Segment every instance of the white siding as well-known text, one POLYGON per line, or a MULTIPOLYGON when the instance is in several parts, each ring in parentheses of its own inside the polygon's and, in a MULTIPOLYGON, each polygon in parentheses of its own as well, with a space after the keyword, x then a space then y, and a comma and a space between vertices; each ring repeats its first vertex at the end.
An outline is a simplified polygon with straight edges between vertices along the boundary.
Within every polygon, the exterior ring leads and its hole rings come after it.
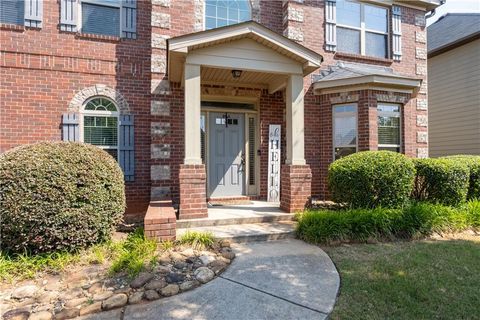
POLYGON ((480 155, 480 39, 469 43, 434 57, 428 60, 429 120, 429 135, 430 157, 457 154, 475 154, 480 155))

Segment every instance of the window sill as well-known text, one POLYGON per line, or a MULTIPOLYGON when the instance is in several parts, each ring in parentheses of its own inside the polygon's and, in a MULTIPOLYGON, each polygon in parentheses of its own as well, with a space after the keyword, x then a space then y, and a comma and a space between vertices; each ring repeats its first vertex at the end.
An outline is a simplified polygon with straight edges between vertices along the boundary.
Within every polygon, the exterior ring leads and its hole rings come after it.
POLYGON ((24 25, 9 24, 1 23, 0 25, 0 29, 2 30, 6 30, 13 31, 22 32, 26 29, 24 25))
POLYGON ((86 39, 98 40, 103 41, 116 42, 120 42, 121 40, 122 39, 118 36, 102 35, 95 34, 81 33, 79 33, 77 31, 76 36, 77 38, 86 39))
POLYGON ((354 62, 377 63, 375 64, 389 65, 393 63, 393 59, 382 58, 370 56, 366 56, 362 55, 348 53, 336 52, 334 56, 334 59, 339 59, 348 60, 354 62))

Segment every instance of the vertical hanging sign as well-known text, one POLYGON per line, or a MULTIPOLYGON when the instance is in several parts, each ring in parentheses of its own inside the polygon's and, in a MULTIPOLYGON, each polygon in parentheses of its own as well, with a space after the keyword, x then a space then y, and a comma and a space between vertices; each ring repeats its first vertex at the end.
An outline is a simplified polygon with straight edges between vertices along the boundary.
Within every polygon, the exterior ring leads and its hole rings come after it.
POLYGON ((268 189, 267 202, 280 202, 280 172, 281 140, 281 125, 269 125, 269 138, 268 161, 268 189))

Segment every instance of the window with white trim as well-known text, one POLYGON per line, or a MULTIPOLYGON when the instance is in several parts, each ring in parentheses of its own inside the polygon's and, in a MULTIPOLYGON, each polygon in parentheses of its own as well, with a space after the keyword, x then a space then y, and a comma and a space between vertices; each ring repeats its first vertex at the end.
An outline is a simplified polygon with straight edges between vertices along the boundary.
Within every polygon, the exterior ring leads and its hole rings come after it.
POLYGON ((118 118, 119 115, 117 107, 113 101, 104 97, 95 97, 95 98, 88 100, 84 106, 82 114, 82 134, 83 142, 91 144, 103 149, 116 159, 118 159, 118 127, 119 123, 118 118))
POLYGON ((249 0, 231 0, 223 1, 207 0, 205 6, 205 28, 206 30, 235 24, 246 21, 251 20, 251 9, 249 0))
POLYGON ((389 10, 385 7, 346 0, 337 0, 336 8, 337 28, 337 52, 349 53, 382 58, 388 58, 389 46, 389 42, 388 38, 389 32, 389 10))
POLYGON ((80 4, 81 16, 81 33, 114 36, 120 36, 121 32, 120 22, 122 6, 121 5, 121 0, 81 0, 80 4))
POLYGON ((357 152, 357 104, 346 104, 344 105, 337 105, 333 106, 333 136, 334 156, 334 160, 336 160, 354 153, 357 152))
POLYGON ((396 152, 401 152, 401 111, 399 105, 393 104, 378 103, 377 109, 378 119, 378 150, 386 150, 396 152))

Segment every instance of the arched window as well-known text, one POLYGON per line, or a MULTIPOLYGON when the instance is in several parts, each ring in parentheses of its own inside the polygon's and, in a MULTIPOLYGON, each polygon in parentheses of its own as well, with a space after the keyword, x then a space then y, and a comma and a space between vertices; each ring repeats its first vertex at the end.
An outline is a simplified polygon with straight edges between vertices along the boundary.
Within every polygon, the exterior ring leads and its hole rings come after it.
POLYGON ((207 0, 205 10, 205 28, 206 30, 225 26, 235 24, 246 21, 251 20, 251 8, 249 0, 233 0, 221 1, 207 0))
POLYGON ((118 127, 119 123, 118 119, 119 115, 117 107, 114 102, 107 98, 103 97, 94 97, 94 98, 87 100, 82 111, 82 116, 81 135, 83 142, 91 144, 103 149, 116 159, 118 159, 118 127))

